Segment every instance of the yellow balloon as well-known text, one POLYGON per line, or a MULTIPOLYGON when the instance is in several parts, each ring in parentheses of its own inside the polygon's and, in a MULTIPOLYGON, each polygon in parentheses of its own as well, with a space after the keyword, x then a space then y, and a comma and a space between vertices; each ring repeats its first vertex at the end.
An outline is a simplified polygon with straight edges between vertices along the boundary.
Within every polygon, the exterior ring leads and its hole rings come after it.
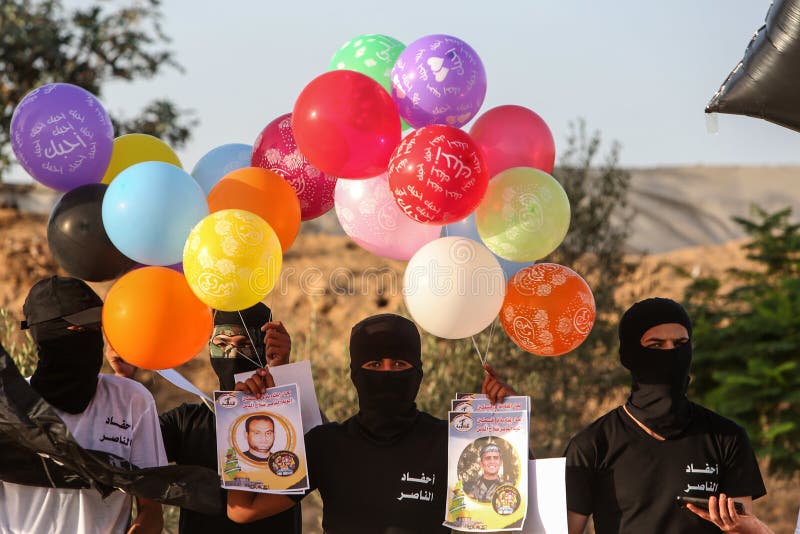
POLYGON ((248 211, 236 209, 227 209, 210 214, 195 226, 188 237, 183 254, 183 269, 190 288, 202 302, 215 309, 225 311, 235 311, 247 308, 261 301, 273 288, 279 277, 282 264, 282 251, 280 242, 275 232, 262 218, 248 211))
POLYGON ((114 139, 111 159, 101 183, 108 184, 122 171, 135 164, 147 161, 162 161, 182 168, 182 164, 173 150, 160 139, 146 134, 135 133, 120 136, 114 139))

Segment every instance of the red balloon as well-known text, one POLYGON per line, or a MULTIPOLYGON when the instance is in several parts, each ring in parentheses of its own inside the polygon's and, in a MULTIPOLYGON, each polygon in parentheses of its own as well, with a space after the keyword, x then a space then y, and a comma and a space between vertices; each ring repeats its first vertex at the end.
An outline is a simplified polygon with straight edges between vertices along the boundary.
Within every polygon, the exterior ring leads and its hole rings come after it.
POLYGON ((347 70, 335 70, 320 75, 307 85, 296 100, 292 116, 292 128, 297 146, 310 163, 326 174, 343 178, 370 178, 385 172, 389 160, 401 137, 400 116, 396 105, 390 95, 380 84, 363 74, 347 70))
POLYGON ((296 192, 300 204, 302 220, 311 220, 324 214, 334 206, 334 192, 336 184, 336 178, 325 174, 309 163, 297 147, 291 127, 291 114, 287 113, 275 119, 266 126, 255 141, 251 161, 252 167, 258 167, 273 171, 284 177, 296 192))
POLYGON ((500 316, 503 329, 518 346, 529 353, 541 356, 559 356, 575 349, 587 338, 593 327, 596 312, 593 294, 584 279, 572 270, 561 265, 549 263, 539 263, 521 269, 509 281, 500 316))
POLYGON ((389 164, 389 182, 396 202, 406 215, 419 222, 445 225, 464 219, 478 206, 486 191, 489 179, 483 156, 479 148, 468 134, 460 129, 444 125, 430 125, 419 129, 408 135, 396 149, 389 164))
POLYGON ((490 109, 479 117, 470 129, 470 134, 483 151, 488 168, 489 176, 493 177, 504 170, 517 167, 533 167, 552 175, 555 159, 555 144, 551 131, 543 119, 530 109, 515 105, 505 105, 490 109))

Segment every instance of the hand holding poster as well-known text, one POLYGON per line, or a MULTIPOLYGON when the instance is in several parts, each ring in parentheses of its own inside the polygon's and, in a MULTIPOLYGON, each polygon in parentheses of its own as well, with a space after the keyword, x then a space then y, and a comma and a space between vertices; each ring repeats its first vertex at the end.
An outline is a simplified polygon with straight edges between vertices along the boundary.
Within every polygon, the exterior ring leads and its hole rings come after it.
POLYGON ((300 408, 296 383, 268 389, 260 398, 240 392, 214 392, 217 430, 217 450, 219 470, 223 488, 270 493, 297 493, 308 488, 307 468, 300 408))
POLYGON ((506 411, 449 412, 450 428, 448 466, 448 496, 445 525, 459 531, 474 532, 484 532, 508 530, 521 530, 527 509, 528 471, 527 461, 529 416, 527 410, 506 411))

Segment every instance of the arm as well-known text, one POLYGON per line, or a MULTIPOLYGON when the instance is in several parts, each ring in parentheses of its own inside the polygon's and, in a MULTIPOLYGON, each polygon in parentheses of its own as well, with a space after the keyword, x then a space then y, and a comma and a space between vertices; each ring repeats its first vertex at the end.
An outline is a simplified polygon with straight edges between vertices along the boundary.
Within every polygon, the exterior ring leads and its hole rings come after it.
POLYGON ((110 343, 106 342, 104 353, 107 360, 115 375, 132 379, 139 368, 127 362, 111 347, 110 343))
POLYGON ((163 526, 163 521, 162 508, 161 504, 151 500, 142 498, 137 498, 137 503, 138 513, 127 534, 157 534, 161 533, 163 526))
POLYGON ((291 348, 291 339, 284 325, 280 322, 269 322, 261 327, 261 331, 264 332, 265 352, 266 359, 269 366, 277 366, 289 363, 291 348))
POLYGON ((700 517, 716 525, 721 531, 736 534, 775 534, 767 526, 751 513, 752 497, 728 498, 725 494, 721 494, 718 500, 716 496, 709 497, 709 509, 708 511, 688 503, 687 508, 700 517), (734 505, 735 501, 743 502, 747 515, 739 515, 736 511, 734 505))
POLYGON ((484 369, 488 373, 483 382, 481 392, 487 395, 492 404, 502 403, 507 396, 514 396, 518 394, 513 389, 498 378, 495 371, 487 365, 484 365, 484 369))
POLYGON ((227 509, 228 517, 233 521, 239 523, 247 523, 275 515, 292 507, 296 503, 287 496, 280 495, 230 490, 228 492, 227 509))
POLYGON ((568 526, 568 534, 583 534, 587 525, 589 516, 570 511, 567 512, 568 526))

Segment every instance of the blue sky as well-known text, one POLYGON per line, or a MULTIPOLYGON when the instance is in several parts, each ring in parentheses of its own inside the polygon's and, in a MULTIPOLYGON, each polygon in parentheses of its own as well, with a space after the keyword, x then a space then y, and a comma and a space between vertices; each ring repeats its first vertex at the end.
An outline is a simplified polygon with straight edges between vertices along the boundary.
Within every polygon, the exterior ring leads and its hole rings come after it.
MULTIPOLYGON (((209 149, 230 142, 252 143, 261 129, 276 116, 291 111, 296 96, 309 81, 326 69, 330 57, 342 43, 361 33, 384 33, 407 43, 430 33, 450 33, 473 45, 487 69, 488 91, 483 110, 502 104, 519 104, 533 109, 547 121, 553 131, 557 149, 563 147, 569 121, 583 116, 591 128, 601 130, 605 140, 617 140, 623 145, 622 163, 629 166, 688 164, 800 164, 800 134, 753 118, 719 115, 719 134, 708 134, 703 110, 707 102, 742 56, 749 39, 763 23, 769 0, 672 0, 664 3, 625 0, 461 1, 410 0, 405 2, 305 1, 194 1, 164 0, 164 29, 185 72, 170 71, 153 80, 131 84, 115 84, 107 87, 102 98, 109 110, 129 115, 153 98, 168 96, 184 108, 193 109, 200 120, 189 145, 178 152, 187 170, 209 149)), ((86 3, 80 0, 67 0, 67 6, 86 3)))

